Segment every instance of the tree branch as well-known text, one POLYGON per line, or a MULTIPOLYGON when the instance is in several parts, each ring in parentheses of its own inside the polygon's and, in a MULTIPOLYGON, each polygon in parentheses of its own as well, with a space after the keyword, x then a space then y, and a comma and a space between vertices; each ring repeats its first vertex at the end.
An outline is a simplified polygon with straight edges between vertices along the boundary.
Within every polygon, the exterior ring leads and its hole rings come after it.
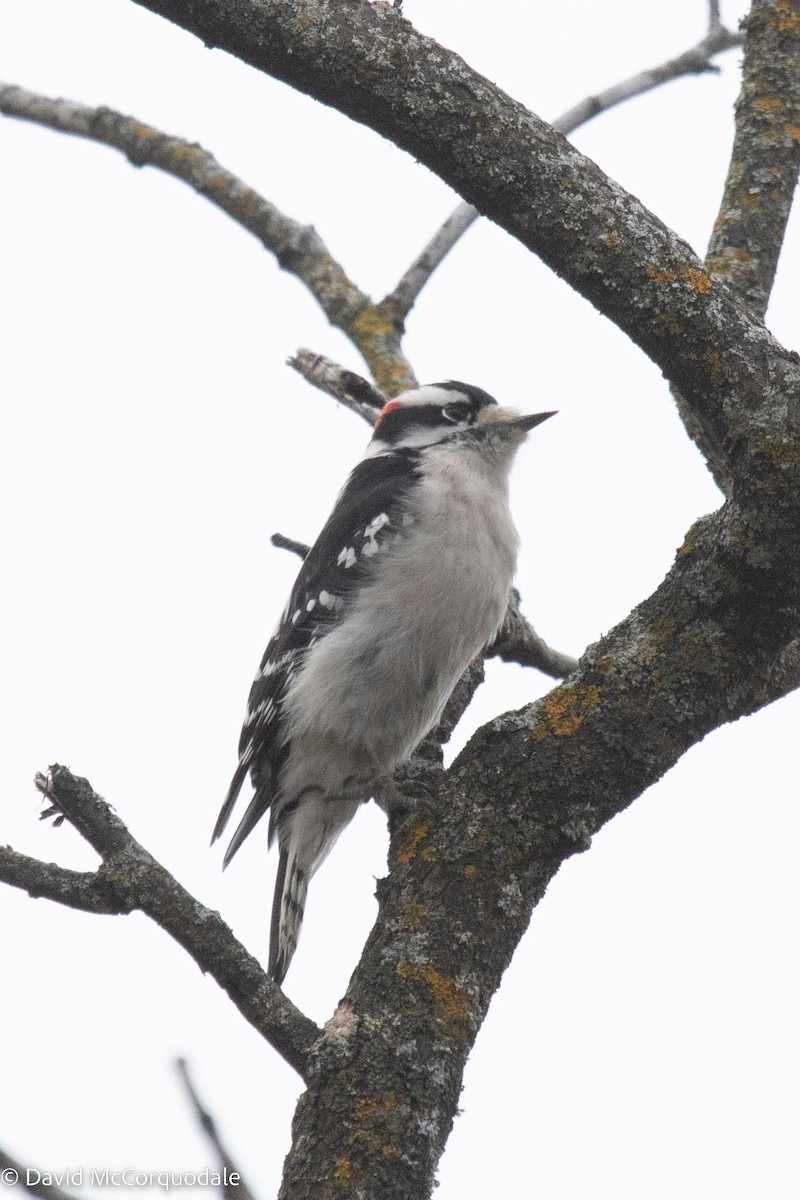
POLYGON ((775 401, 776 388, 784 395, 794 394, 800 386, 798 365, 707 272, 690 248, 631 196, 551 128, 434 41, 418 33, 391 7, 344 0, 335 6, 311 0, 300 9, 288 0, 136 0, 140 5, 176 21, 200 37, 366 124, 413 154, 554 269, 638 344, 680 390, 712 444, 724 445, 741 478, 759 476, 752 457, 761 454, 760 439, 751 436, 775 401))
POLYGON ((275 256, 280 266, 303 282, 333 325, 342 330, 364 358, 372 373, 390 390, 399 391, 414 384, 414 375, 401 349, 400 336, 373 301, 351 281, 314 228, 296 222, 218 163, 213 155, 195 143, 166 134, 145 123, 105 107, 93 108, 67 100, 46 97, 0 80, 0 113, 99 143, 121 151, 134 166, 153 166, 189 185, 253 235, 275 256))
POLYGON ((377 414, 389 398, 362 377, 322 355, 300 347, 295 356, 288 358, 288 364, 313 386, 331 396, 361 417, 369 424, 370 428, 374 427, 377 414))
POLYGON ((564 679, 576 669, 578 660, 548 646, 526 619, 520 608, 520 596, 517 590, 513 589, 503 625, 496 639, 486 650, 485 657, 498 657, 503 661, 516 663, 523 666, 535 668, 554 679, 564 679))
POLYGON ((320 1029, 292 1004, 235 937, 218 914, 199 903, 134 839, 126 827, 84 779, 72 775, 66 767, 54 765, 47 776, 37 774, 36 787, 100 855, 102 864, 94 877, 44 864, 8 849, 0 850, 0 881, 84 911, 114 913, 143 911, 188 952, 203 972, 211 975, 228 995, 247 1021, 305 1078, 309 1050, 320 1029))
POLYGON ((746 19, 742 87, 736 107, 736 133, 720 210, 709 245, 706 261, 710 273, 740 294, 756 317, 764 318, 800 170, 800 12, 785 0, 755 0, 746 19))
POLYGON ((0 847, 0 880, 25 891, 33 898, 45 898, 82 911, 101 914, 128 914, 136 907, 125 897, 119 894, 102 872, 102 868, 97 872, 75 872, 52 863, 48 864, 15 851, 10 847, 0 847))
MULTIPOLYGON (((728 31, 720 22, 718 4, 710 3, 709 29, 705 37, 695 45, 677 57, 648 70, 639 73, 595 95, 588 97, 553 121, 552 127, 566 136, 601 113, 682 76, 719 71, 712 61, 713 56, 742 44, 741 34, 728 31)), ((480 214, 470 203, 460 203, 382 303, 391 308, 400 324, 404 321, 424 287, 442 261, 480 214)))
MULTIPOLYGON (((741 296, 755 318, 763 320, 773 283, 800 169, 800 19, 783 0, 754 0, 745 28, 743 80, 737 104, 735 140, 721 204, 705 260, 710 276, 741 296)), ((734 486, 725 439, 701 421, 674 385, 671 390, 688 433, 704 454, 717 485, 724 494, 730 495, 734 486)), ((746 410, 749 401, 743 396, 738 404, 746 410)))
POLYGON ((176 1063, 176 1068, 185 1090, 196 1119, 214 1152, 219 1166, 219 1173, 223 1175, 222 1195, 224 1200, 254 1200, 253 1193, 242 1177, 241 1172, 236 1165, 221 1138, 214 1119, 203 1104, 193 1083, 186 1060, 180 1057, 176 1063))
POLYGON ((756 709, 775 696, 771 672, 800 623, 800 546, 788 526, 763 563, 754 563, 747 548, 754 531, 748 513, 728 507, 694 526, 669 575, 657 592, 584 656, 572 677, 535 705, 497 719, 474 736, 448 773, 434 820, 424 812, 395 832, 390 852, 391 874, 378 888, 379 916, 341 1006, 352 1015, 352 1033, 344 1045, 317 1047, 314 1089, 300 1099, 295 1122, 296 1140, 286 1164, 283 1199, 310 1200, 344 1170, 366 1200, 417 1200, 430 1194, 434 1170, 456 1112, 464 1064, 492 996, 538 901, 565 858, 589 848, 592 836, 712 729, 756 709), (407 1045, 415 1051, 405 1056, 402 1086, 397 1083, 397 1059, 407 1045))
POLYGON ((287 537, 279 532, 275 532, 271 537, 270 541, 274 547, 292 552, 304 560, 310 551, 311 547, 306 544, 287 537))

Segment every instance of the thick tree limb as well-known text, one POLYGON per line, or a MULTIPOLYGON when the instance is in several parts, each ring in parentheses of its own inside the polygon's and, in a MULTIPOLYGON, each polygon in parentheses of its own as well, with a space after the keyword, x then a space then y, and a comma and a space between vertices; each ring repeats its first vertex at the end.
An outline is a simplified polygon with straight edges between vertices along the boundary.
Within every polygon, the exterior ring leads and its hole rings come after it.
POLYGON ((286 997, 238 941, 218 914, 199 903, 135 840, 119 818, 85 780, 75 776, 64 766, 51 766, 48 776, 37 775, 36 786, 59 813, 63 814, 103 859, 95 877, 44 864, 7 849, 0 849, 0 879, 35 896, 44 896, 83 911, 127 913, 136 910, 144 912, 190 954, 202 971, 211 975, 228 995, 247 1021, 305 1078, 309 1048, 320 1032, 286 997))
POLYGON ((742 87, 736 108, 736 134, 720 210, 708 248, 706 263, 713 277, 721 279, 741 295, 754 315, 763 318, 770 295, 800 169, 800 9, 791 0, 756 0, 746 21, 742 87))
MULTIPOLYGON (((709 30, 701 41, 677 57, 648 70, 639 73, 595 95, 588 97, 553 121, 553 128, 566 135, 604 112, 629 100, 683 76, 718 71, 712 60, 715 55, 743 44, 741 35, 728 30, 720 23, 718 6, 711 3, 709 30)), ((451 214, 383 302, 395 312, 398 321, 405 320, 421 291, 441 262, 480 214, 471 204, 461 203, 451 214)))
MULTIPOLYGON (((721 281, 739 295, 756 318, 763 319, 771 291, 800 169, 800 13, 795 0, 755 0, 746 22, 742 86, 736 108, 736 136, 719 214, 705 258, 710 277, 721 281)), ((700 420, 674 386, 673 394, 688 432, 704 454, 717 484, 726 495, 730 495, 734 484, 724 439, 715 436, 714 430, 700 420)), ((750 403, 745 395, 739 402, 746 411, 750 403)))
POLYGON ((318 1046, 313 1090, 301 1098, 295 1120, 296 1141, 287 1161, 282 1198, 304 1200, 324 1193, 325 1181, 345 1177, 362 1198, 392 1200, 427 1197, 457 1106, 463 1066, 493 994, 536 905, 563 860, 589 847, 592 836, 713 728, 756 709, 770 697, 772 664, 800 623, 800 551, 795 534, 785 531, 783 564, 775 541, 762 564, 750 561, 750 516, 728 508, 695 526, 665 582, 655 594, 586 654, 572 677, 537 704, 494 721, 475 736, 452 766, 435 818, 423 813, 397 833, 390 848, 391 874, 379 887, 380 914, 341 1006, 352 1015, 351 1036, 332 1047, 318 1046))
POLYGON ((725 446, 730 457, 740 460, 743 477, 760 447, 749 438, 754 423, 742 416, 745 407, 756 421, 776 403, 775 388, 786 398, 800 387, 798 365, 709 274, 688 246, 549 126, 434 41, 419 34, 393 8, 351 0, 309 0, 300 7, 288 0, 135 0, 138 4, 177 22, 210 45, 219 46, 378 131, 420 159, 473 204, 537 254, 634 340, 679 388, 711 444, 725 446))
POLYGON ((400 347, 400 336, 377 305, 351 281, 314 228, 296 222, 218 163, 214 156, 197 144, 164 133, 147 124, 106 107, 93 108, 67 100, 46 97, 0 80, 0 112, 8 116, 32 121, 51 129, 91 140, 121 151, 134 166, 155 166, 190 186, 255 236, 276 258, 280 266, 304 283, 333 325, 342 330, 361 353, 376 378, 393 393, 414 384, 414 375, 400 347))

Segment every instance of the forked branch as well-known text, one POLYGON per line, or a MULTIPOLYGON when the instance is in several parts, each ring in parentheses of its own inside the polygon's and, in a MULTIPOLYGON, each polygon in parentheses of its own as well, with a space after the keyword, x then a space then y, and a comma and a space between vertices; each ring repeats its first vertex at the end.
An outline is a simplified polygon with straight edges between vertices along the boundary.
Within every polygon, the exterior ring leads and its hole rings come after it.
POLYGON ((314 297, 333 326, 339 328, 358 349, 380 385, 393 392, 414 384, 414 375, 401 350, 399 333, 379 312, 379 307, 352 282, 313 227, 297 223, 223 166, 203 147, 163 132, 150 125, 106 107, 94 108, 65 99, 46 97, 16 85, 0 82, 0 114, 34 122, 53 130, 91 140, 121 151, 134 166, 153 166, 189 185, 258 239, 275 256, 280 266, 300 280, 314 297))
POLYGON ((103 859, 96 873, 79 873, 31 859, 6 847, 0 849, 0 879, 37 897, 43 897, 86 911, 123 914, 138 910, 144 912, 190 954, 203 972, 212 975, 247 1020, 304 1078, 309 1050, 321 1031, 289 1001, 238 941, 218 913, 203 906, 135 840, 121 820, 83 778, 76 777, 66 768, 55 764, 46 775, 36 775, 36 787, 51 805, 49 812, 66 818, 103 859))
MULTIPOLYGON (((616 106, 683 76, 719 71, 713 60, 714 56, 742 44, 742 34, 730 31, 720 22, 719 5, 711 0, 708 31, 703 39, 677 57, 635 75, 583 100, 553 121, 553 128, 566 136, 599 115, 616 106)), ((403 323, 422 290, 442 261, 481 214, 473 205, 463 201, 454 210, 383 302, 399 324, 403 323)))

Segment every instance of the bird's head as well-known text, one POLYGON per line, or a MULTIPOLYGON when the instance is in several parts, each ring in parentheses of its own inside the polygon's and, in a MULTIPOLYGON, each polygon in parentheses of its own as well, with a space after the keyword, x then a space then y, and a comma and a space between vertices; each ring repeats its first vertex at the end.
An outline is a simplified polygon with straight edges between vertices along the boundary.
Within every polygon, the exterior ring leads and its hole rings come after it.
POLYGON ((547 412, 524 415, 515 409, 499 405, 493 397, 480 388, 458 381, 445 381, 406 391, 387 403, 378 414, 372 441, 373 454, 388 450, 420 448, 455 439, 467 438, 479 442, 498 439, 514 447, 524 440, 530 430, 554 414, 547 412))

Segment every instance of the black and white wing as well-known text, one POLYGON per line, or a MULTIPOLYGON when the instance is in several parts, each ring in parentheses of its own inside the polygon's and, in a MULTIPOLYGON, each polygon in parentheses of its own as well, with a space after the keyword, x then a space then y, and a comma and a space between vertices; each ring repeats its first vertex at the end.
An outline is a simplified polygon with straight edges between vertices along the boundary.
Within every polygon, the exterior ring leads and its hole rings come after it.
POLYGON ((402 534, 406 498, 418 476, 419 454, 415 450, 401 449, 363 459, 353 470, 326 524, 303 563, 278 626, 266 650, 249 695, 247 713, 239 744, 239 762, 213 832, 212 843, 220 836, 226 826, 247 773, 251 772, 255 793, 224 855, 226 865, 275 799, 281 769, 290 750, 281 711, 291 680, 302 667, 305 652, 335 627, 358 592, 369 586, 376 555, 389 549, 402 534))

